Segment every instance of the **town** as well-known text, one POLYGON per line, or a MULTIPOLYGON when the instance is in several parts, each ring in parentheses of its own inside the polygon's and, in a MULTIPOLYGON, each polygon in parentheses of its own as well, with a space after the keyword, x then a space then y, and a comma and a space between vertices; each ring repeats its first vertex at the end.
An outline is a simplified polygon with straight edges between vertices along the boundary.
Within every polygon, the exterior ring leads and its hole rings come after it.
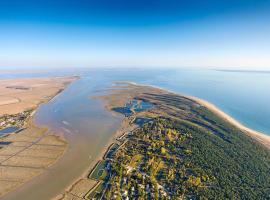
POLYGON ((8 115, 4 115, 0 117, 0 130, 8 127, 15 126, 21 128, 25 125, 25 123, 30 116, 33 111, 32 109, 29 109, 27 110, 17 114, 8 115))

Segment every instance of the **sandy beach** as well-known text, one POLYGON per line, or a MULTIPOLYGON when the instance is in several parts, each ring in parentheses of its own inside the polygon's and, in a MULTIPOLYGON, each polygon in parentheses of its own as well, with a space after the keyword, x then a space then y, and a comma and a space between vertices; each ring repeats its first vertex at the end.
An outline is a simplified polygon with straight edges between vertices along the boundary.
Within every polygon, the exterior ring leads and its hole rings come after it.
POLYGON ((209 102, 206 101, 196 97, 190 96, 185 96, 188 98, 195 101, 201 105, 207 108, 211 111, 227 121, 233 125, 241 130, 249 136, 251 137, 262 144, 269 149, 270 149, 270 136, 266 135, 265 134, 251 129, 245 126, 239 122, 235 119, 230 116, 214 105, 209 102))

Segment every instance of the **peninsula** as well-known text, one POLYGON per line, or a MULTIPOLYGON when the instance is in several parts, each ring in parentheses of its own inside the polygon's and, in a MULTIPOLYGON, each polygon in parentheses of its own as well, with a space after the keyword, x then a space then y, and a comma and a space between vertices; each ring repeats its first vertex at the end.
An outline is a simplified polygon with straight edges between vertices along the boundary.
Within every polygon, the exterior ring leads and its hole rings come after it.
POLYGON ((109 94, 98 98, 102 100, 107 108, 114 113, 125 116, 120 127, 106 152, 97 163, 95 167, 73 184, 59 199, 181 199, 268 199, 270 192, 270 179, 269 175, 270 165, 269 137, 245 127, 209 103, 193 97, 188 97, 152 87, 123 82, 119 82, 113 85, 109 94))

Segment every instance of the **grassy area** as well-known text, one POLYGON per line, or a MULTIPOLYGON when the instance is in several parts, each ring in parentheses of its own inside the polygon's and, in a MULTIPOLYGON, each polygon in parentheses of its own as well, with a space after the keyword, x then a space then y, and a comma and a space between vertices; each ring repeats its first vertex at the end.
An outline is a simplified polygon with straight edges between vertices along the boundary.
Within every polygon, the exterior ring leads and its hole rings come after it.
POLYGON ((108 173, 106 168, 108 165, 108 161, 104 160, 103 160, 99 162, 90 174, 89 177, 90 179, 99 180, 103 180, 107 177, 108 173))

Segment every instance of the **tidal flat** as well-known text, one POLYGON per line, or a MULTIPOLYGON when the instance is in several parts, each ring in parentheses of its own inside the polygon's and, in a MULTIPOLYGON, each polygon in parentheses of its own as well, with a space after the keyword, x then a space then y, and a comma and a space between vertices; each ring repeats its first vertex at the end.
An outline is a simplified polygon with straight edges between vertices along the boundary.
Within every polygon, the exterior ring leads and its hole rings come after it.
MULTIPOLYGON (((49 127, 51 132, 55 132, 66 140, 68 147, 62 157, 41 174, 18 188, 14 192, 6 194, 3 199, 17 199, 19 195, 21 199, 29 200, 34 199, 43 199, 45 200, 54 198, 65 191, 73 182, 79 179, 84 174, 88 173, 91 168, 96 164, 98 155, 104 155, 102 151, 107 144, 113 134, 120 125, 123 117, 116 117, 106 110, 101 102, 90 97, 94 95, 96 88, 89 86, 88 82, 84 79, 79 79, 71 84, 50 101, 39 106, 33 116, 35 124, 40 127, 49 127), (68 105, 72 102, 72 106, 68 105), (80 109, 82 105, 84 109, 80 109)), ((82 184, 92 184, 92 181, 86 181, 82 184)))
POLYGON ((70 83, 77 79, 77 77, 59 77, 55 78, 36 78, 0 79, 0 86, 1 95, 0 104, 0 126, 1 130, 0 145, 0 195, 3 199, 8 198, 9 194, 17 194, 16 190, 18 190, 35 177, 37 177, 43 173, 59 159, 64 153, 67 147, 66 141, 62 136, 50 131, 45 127, 38 127, 33 121, 33 116, 36 108, 41 104, 48 101, 59 93, 70 83), (16 98, 19 101, 7 101, 8 97, 16 98))

